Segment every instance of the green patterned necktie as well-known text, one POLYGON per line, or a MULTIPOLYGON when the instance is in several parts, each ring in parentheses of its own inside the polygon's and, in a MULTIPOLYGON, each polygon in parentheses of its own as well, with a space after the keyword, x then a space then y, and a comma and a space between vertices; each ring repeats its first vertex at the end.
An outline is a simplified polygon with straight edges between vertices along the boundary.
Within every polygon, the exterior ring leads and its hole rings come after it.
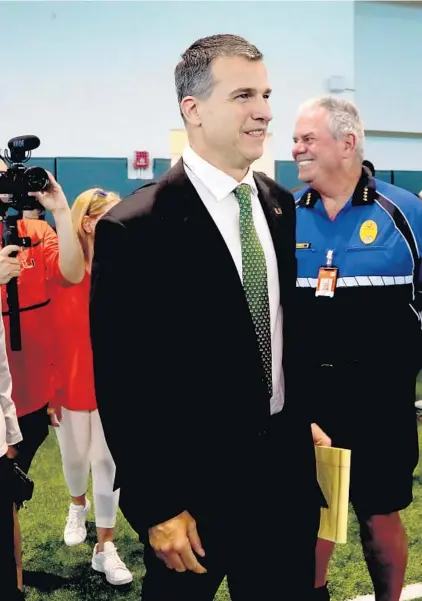
POLYGON ((242 257, 242 266, 243 286, 256 333, 261 359, 263 365, 270 397, 272 396, 272 360, 270 315, 267 276, 267 269, 265 255, 256 231, 253 220, 251 197, 251 187, 247 184, 241 184, 233 191, 240 205, 239 219, 242 257))

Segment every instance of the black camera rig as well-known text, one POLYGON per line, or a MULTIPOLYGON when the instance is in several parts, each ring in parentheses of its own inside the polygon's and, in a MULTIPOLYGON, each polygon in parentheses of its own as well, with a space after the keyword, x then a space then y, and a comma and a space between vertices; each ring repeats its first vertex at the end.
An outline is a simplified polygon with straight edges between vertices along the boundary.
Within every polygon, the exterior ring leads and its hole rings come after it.
MULTIPOLYGON (((0 214, 3 224, 3 247, 7 245, 16 245, 22 247, 31 247, 31 238, 20 238, 18 230, 18 221, 22 216, 23 210, 44 209, 37 199, 28 193, 33 192, 38 192, 47 190, 50 184, 48 174, 44 169, 34 166, 28 168, 24 165, 31 157, 31 151, 40 146, 40 141, 38 137, 31 135, 25 135, 10 139, 3 157, 7 167, 6 171, 0 171, 0 192, 2 196, 0 204, 0 214), (9 209, 15 210, 13 214, 9 212, 9 209)), ((20 310, 19 305, 17 279, 13 278, 6 284, 10 332, 11 349, 15 351, 21 350, 20 310)), ((18 253, 11 253, 12 258, 18 253)))

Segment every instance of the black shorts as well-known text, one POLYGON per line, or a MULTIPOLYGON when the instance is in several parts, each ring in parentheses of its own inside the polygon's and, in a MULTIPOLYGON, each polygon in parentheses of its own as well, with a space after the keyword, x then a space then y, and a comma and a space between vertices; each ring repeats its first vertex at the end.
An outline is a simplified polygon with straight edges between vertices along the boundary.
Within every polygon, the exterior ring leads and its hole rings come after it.
POLYGON ((50 418, 47 414, 47 405, 34 412, 18 418, 19 425, 23 439, 19 446, 18 454, 16 460, 19 465, 24 472, 28 473, 33 459, 38 449, 46 439, 49 433, 50 418))
POLYGON ((347 445, 334 431, 333 446, 344 448, 351 448, 352 453, 351 466, 350 500, 358 516, 365 517, 376 515, 386 515, 406 508, 413 502, 413 474, 417 461, 411 460, 417 451, 408 445, 401 449, 396 445, 386 453, 379 449, 388 442, 381 427, 376 433, 374 428, 374 434, 371 440, 347 445))
POLYGON ((351 449, 351 470, 350 499, 357 514, 363 517, 387 514, 405 509, 413 501, 413 472, 418 462, 419 450, 416 414, 414 406, 415 392, 415 382, 411 375, 384 372, 382 378, 367 374, 327 367, 320 368, 316 377, 318 397, 313 396, 315 402, 313 417, 318 424, 332 439, 332 446, 351 449))

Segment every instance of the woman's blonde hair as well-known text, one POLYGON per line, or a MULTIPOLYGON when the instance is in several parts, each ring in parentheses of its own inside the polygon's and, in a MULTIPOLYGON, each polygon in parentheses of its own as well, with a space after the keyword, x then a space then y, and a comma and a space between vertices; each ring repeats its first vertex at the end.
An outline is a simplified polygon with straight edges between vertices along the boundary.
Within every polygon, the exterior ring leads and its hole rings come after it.
POLYGON ((119 202, 121 199, 117 193, 104 190, 100 188, 92 188, 81 193, 75 200, 71 208, 71 214, 74 229, 79 239, 86 259, 88 254, 88 246, 87 239, 88 235, 83 226, 83 221, 86 216, 93 218, 100 217, 106 212, 108 208, 119 202))

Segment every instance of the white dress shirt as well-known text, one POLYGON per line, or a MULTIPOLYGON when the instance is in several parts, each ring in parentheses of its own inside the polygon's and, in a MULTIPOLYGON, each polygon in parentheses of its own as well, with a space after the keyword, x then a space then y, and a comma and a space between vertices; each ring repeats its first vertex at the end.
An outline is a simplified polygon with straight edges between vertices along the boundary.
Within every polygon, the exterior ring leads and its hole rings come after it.
MULTIPOLYGON (((11 396, 12 386, 12 382, 6 350, 4 323, 0 314, 0 457, 4 456, 8 450, 8 446, 14 445, 22 441, 22 437, 18 423, 15 405, 12 400, 11 396)), ((0 302, 0 310, 1 308, 1 300, 0 302)))
MULTIPOLYGON (((242 282, 242 259, 239 220, 239 203, 233 192, 239 184, 235 179, 218 169, 200 157, 188 145, 182 154, 186 173, 218 228, 230 252, 237 269, 239 276, 242 282)), ((275 414, 282 409, 284 402, 284 377, 282 365, 282 310, 280 302, 278 271, 277 261, 272 239, 264 213, 258 197, 258 192, 251 168, 241 183, 247 183, 252 188, 252 211, 255 227, 266 258, 271 326, 272 354, 272 374, 273 394, 270 402, 271 414, 275 414)))

